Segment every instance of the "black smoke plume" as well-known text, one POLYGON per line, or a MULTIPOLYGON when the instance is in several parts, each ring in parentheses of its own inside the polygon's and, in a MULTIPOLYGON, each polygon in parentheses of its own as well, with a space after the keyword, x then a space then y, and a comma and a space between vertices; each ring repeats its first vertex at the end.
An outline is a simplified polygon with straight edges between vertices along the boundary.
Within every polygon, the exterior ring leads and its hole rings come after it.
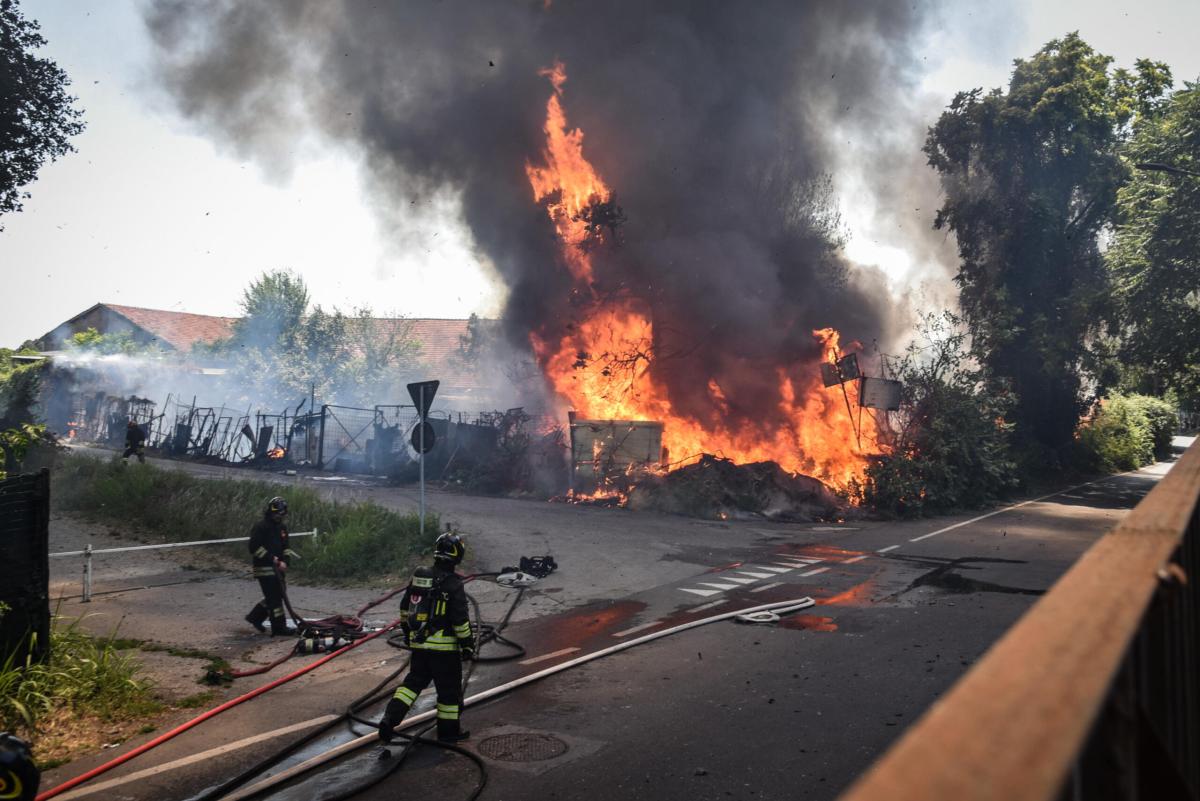
POLYGON ((914 92, 926 0, 732 2, 688 0, 409 2, 371 3, 327 0, 196 3, 158 0, 145 11, 164 81, 181 112, 240 151, 278 169, 304 154, 306 139, 335 144, 361 158, 384 222, 401 229, 411 210, 434 198, 456 197, 478 252, 509 289, 503 324, 512 342, 527 344, 530 332, 555 342, 577 321, 579 290, 563 267, 552 223, 533 198, 525 167, 541 161, 549 83, 539 72, 561 60, 569 76, 562 97, 570 124, 585 131, 584 153, 616 195, 624 214, 619 244, 595 248, 596 289, 635 297, 653 313, 660 374, 676 409, 705 422, 718 413, 705 387, 715 379, 738 417, 769 423, 776 410, 779 369, 811 371, 820 354, 811 330, 831 326, 863 342, 892 335, 902 325, 881 274, 847 265, 835 248, 840 229, 826 189, 836 153, 830 129, 855 125, 864 137, 889 131, 890 113, 914 92))

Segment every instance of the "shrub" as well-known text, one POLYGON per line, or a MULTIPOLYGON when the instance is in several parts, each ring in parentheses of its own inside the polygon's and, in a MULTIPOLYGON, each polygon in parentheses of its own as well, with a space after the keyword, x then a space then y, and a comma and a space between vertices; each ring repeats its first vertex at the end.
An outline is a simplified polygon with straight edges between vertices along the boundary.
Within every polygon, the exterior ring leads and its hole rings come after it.
MULTIPOLYGON (((157 541, 168 542, 247 536, 252 525, 261 518, 265 501, 278 494, 289 501, 289 521, 293 530, 320 529, 318 538, 296 538, 291 545, 303 557, 289 566, 289 576, 328 579, 372 578, 404 569, 412 556, 435 539, 439 525, 437 515, 426 516, 426 534, 421 536, 416 514, 400 514, 368 501, 347 503, 322 499, 315 490, 255 480, 204 479, 179 470, 166 470, 143 464, 126 464, 118 459, 104 461, 84 456, 66 456, 52 475, 52 502, 57 510, 82 512, 112 524, 132 524, 145 531, 155 532, 157 541)), ((246 559, 245 545, 230 547, 230 553, 246 559)))
POLYGON ((1149 396, 1132 394, 1124 395, 1115 394, 1100 401, 1092 415, 1080 425, 1077 435, 1077 462, 1082 469, 1104 472, 1134 469, 1169 455, 1171 440, 1177 425, 1177 412, 1168 402, 1149 396))
POLYGON ((1009 444, 1010 425, 1004 421, 1010 405, 1008 397, 985 391, 980 373, 969 369, 958 318, 949 312, 925 317, 919 333, 924 341, 911 344, 894 371, 903 384, 900 422, 891 451, 873 462, 867 469, 862 490, 862 499, 879 513, 907 517, 978 507, 994 502, 1016 485, 1016 470, 1009 444))

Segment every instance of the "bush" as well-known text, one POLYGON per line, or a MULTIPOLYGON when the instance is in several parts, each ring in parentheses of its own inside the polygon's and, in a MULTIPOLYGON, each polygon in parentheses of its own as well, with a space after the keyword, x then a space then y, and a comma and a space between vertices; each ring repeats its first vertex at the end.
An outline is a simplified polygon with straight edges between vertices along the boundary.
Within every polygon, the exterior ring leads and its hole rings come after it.
POLYGON ((1082 423, 1077 433, 1077 462, 1082 469, 1107 472, 1135 469, 1169 455, 1171 442, 1177 425, 1177 411, 1168 403, 1160 399, 1143 395, 1114 395, 1101 400, 1091 417, 1082 423))
POLYGON ((980 374, 969 369, 958 318, 947 312, 926 317, 920 330, 924 343, 912 343, 894 371, 903 384, 900 422, 891 452, 875 460, 867 469, 862 490, 862 500, 882 515, 909 517, 984 506, 999 499, 1018 483, 1009 441, 1010 425, 1004 421, 1010 405, 1007 396, 986 392, 980 374))
MULTIPOLYGON (((179 470, 165 470, 142 464, 126 464, 118 459, 105 461, 73 454, 62 459, 52 476, 52 502, 57 510, 82 512, 111 524, 129 524, 156 534, 155 541, 168 542, 247 536, 252 525, 261 517, 266 500, 280 494, 289 503, 289 524, 294 531, 320 529, 318 538, 296 538, 290 545, 303 557, 289 566, 289 576, 325 579, 373 578, 405 569, 412 557, 434 540, 440 524, 436 515, 426 515, 426 535, 420 535, 417 514, 402 515, 368 501, 348 503, 324 500, 313 490, 254 480, 203 479, 179 470)), ((248 559, 246 546, 239 544, 229 552, 248 559)))

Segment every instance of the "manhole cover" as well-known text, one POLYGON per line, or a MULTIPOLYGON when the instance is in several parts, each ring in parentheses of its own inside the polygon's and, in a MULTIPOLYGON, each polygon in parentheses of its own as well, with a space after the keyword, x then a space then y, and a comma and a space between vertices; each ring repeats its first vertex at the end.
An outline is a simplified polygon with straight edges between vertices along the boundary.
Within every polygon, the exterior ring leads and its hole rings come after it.
POLYGON ((512 733, 492 736, 481 741, 477 749, 482 755, 495 760, 513 762, 529 762, 549 760, 562 755, 569 749, 567 743, 550 735, 535 733, 512 733))

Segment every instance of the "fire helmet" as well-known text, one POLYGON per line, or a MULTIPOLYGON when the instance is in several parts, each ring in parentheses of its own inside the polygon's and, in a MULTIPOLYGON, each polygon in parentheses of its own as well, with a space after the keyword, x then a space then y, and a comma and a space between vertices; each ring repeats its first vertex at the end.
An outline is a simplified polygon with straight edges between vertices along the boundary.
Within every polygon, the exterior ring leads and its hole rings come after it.
POLYGON ((447 531, 439 536, 435 542, 434 549, 434 561, 448 562, 452 565, 458 565, 465 555, 466 547, 461 537, 455 533, 447 531))
POLYGON ((288 503, 283 497, 277 496, 270 499, 267 504, 265 512, 268 516, 276 514, 283 515, 287 514, 288 510, 288 503))

